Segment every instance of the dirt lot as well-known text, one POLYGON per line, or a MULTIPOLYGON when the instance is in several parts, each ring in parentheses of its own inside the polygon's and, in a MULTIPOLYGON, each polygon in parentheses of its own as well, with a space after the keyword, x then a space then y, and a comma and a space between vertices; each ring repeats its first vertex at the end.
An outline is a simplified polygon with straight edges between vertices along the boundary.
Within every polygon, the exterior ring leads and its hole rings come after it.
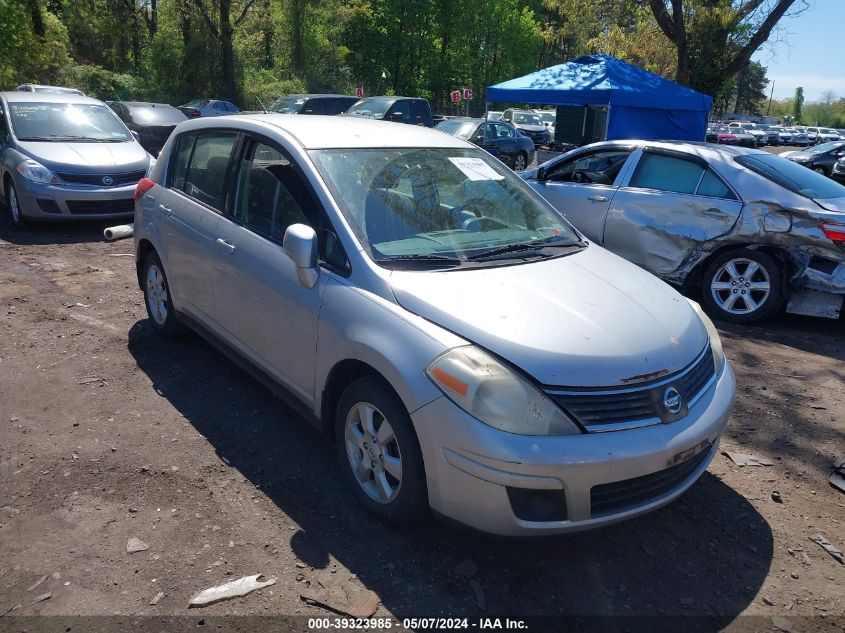
POLYGON ((845 550, 845 496, 826 482, 831 462, 845 458, 845 323, 783 316, 760 327, 724 327, 724 344, 739 377, 737 404, 722 447, 771 459, 773 466, 738 468, 722 454, 683 499, 647 517, 591 533, 548 540, 499 542, 431 521, 401 532, 373 522, 344 490, 331 447, 260 385, 196 337, 168 344, 151 332, 134 276, 132 242, 103 243, 100 225, 72 225, 17 231, 0 222, 0 431, 0 614, 20 604, 9 616, 31 614, 186 614, 189 597, 211 584, 259 572, 279 579, 275 585, 248 596, 189 612, 198 619, 221 614, 332 614, 300 601, 300 589, 327 585, 367 587, 382 599, 378 614, 405 617, 444 615, 719 615, 712 629, 737 623, 740 614, 762 616, 753 630, 784 628, 781 616, 816 616, 794 630, 841 630, 845 621, 845 567, 809 539, 818 533, 845 550), (471 582, 454 568, 466 558, 477 567, 471 582), (135 536, 150 546, 146 551, 127 554, 127 541, 135 536))

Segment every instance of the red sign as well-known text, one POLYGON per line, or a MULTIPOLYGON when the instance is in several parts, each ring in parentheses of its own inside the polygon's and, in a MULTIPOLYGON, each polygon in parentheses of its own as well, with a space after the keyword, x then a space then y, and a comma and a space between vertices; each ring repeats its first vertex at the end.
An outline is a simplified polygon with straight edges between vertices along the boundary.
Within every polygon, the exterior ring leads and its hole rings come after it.
POLYGON ((473 96, 473 92, 472 89, 464 89, 463 94, 463 98, 466 100, 472 100, 473 96))
POLYGON ((356 87, 355 93, 356 97, 360 98, 364 96, 364 91, 363 87, 356 87))
POLYGON ((457 90, 450 92, 451 101, 454 103, 458 103, 461 99, 461 91, 457 90))

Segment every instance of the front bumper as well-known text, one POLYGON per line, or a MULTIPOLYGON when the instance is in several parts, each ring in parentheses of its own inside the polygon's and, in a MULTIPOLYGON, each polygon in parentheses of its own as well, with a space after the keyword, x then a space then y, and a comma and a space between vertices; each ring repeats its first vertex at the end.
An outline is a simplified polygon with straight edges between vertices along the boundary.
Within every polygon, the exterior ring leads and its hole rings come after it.
POLYGON ((110 187, 99 187, 87 185, 55 185, 33 183, 19 176, 14 180, 22 214, 27 219, 50 220, 117 219, 130 218, 134 213, 134 202, 133 198, 136 185, 132 184, 110 187))
POLYGON ((735 376, 727 362, 719 378, 690 410, 687 416, 677 422, 629 430, 555 437, 522 436, 499 431, 480 422, 442 396, 412 413, 425 462, 430 504, 433 510, 449 518, 483 531, 504 536, 546 535, 584 530, 613 523, 651 511, 674 500, 693 484, 705 470, 718 449, 719 440, 729 417, 736 389, 735 376), (632 480, 667 470, 697 454, 694 464, 672 488, 616 511, 595 513, 594 487, 632 480), (508 489, 526 491, 552 491, 564 494, 566 520, 539 521, 525 520, 515 515, 508 489))

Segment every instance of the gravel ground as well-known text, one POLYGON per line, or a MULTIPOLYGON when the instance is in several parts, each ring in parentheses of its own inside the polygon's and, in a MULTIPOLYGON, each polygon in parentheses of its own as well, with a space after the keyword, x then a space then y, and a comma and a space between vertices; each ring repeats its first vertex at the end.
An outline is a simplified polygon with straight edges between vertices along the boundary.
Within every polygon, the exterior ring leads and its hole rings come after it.
POLYGON ((842 322, 783 316, 757 327, 723 327, 725 347, 738 375, 739 391, 723 447, 769 459, 772 466, 740 468, 720 454, 697 484, 676 503, 643 518, 590 533, 563 538, 500 542, 430 520, 407 531, 392 529, 371 520, 344 489, 332 447, 270 393, 197 337, 165 343, 150 330, 135 279, 131 241, 103 243, 101 225, 38 226, 24 233, 0 222, 0 559, 0 614, 19 604, 13 615, 185 615, 192 594, 216 583, 260 572, 279 581, 251 595, 189 612, 206 617, 225 614, 332 614, 300 600, 300 591, 327 587, 335 596, 368 588, 382 600, 377 615, 404 617, 440 615, 715 615, 720 629, 742 614, 764 616, 756 630, 772 630, 781 616, 811 616, 800 629, 842 630, 845 619, 845 567, 809 539, 818 533, 845 550, 845 496, 826 482, 831 462, 845 458, 845 329, 842 322), (141 539, 149 549, 127 554, 128 539, 141 539))

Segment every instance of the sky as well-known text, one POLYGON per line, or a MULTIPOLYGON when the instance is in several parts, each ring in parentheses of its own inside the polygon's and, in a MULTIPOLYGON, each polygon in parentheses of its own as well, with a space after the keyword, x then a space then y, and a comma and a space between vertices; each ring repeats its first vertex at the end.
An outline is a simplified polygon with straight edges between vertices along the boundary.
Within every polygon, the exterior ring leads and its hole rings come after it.
MULTIPOLYGON (((845 97, 845 56, 841 47, 845 32, 845 0, 806 0, 810 7, 802 13, 794 17, 784 17, 770 39, 752 58, 767 68, 767 77, 774 82, 774 99, 781 99, 793 96, 796 87, 803 86, 805 101, 819 101, 825 91, 832 90, 839 97, 845 97)), ((766 92, 773 90, 770 82, 766 92)), ((801 0, 797 0, 796 5, 801 4, 801 0)))

